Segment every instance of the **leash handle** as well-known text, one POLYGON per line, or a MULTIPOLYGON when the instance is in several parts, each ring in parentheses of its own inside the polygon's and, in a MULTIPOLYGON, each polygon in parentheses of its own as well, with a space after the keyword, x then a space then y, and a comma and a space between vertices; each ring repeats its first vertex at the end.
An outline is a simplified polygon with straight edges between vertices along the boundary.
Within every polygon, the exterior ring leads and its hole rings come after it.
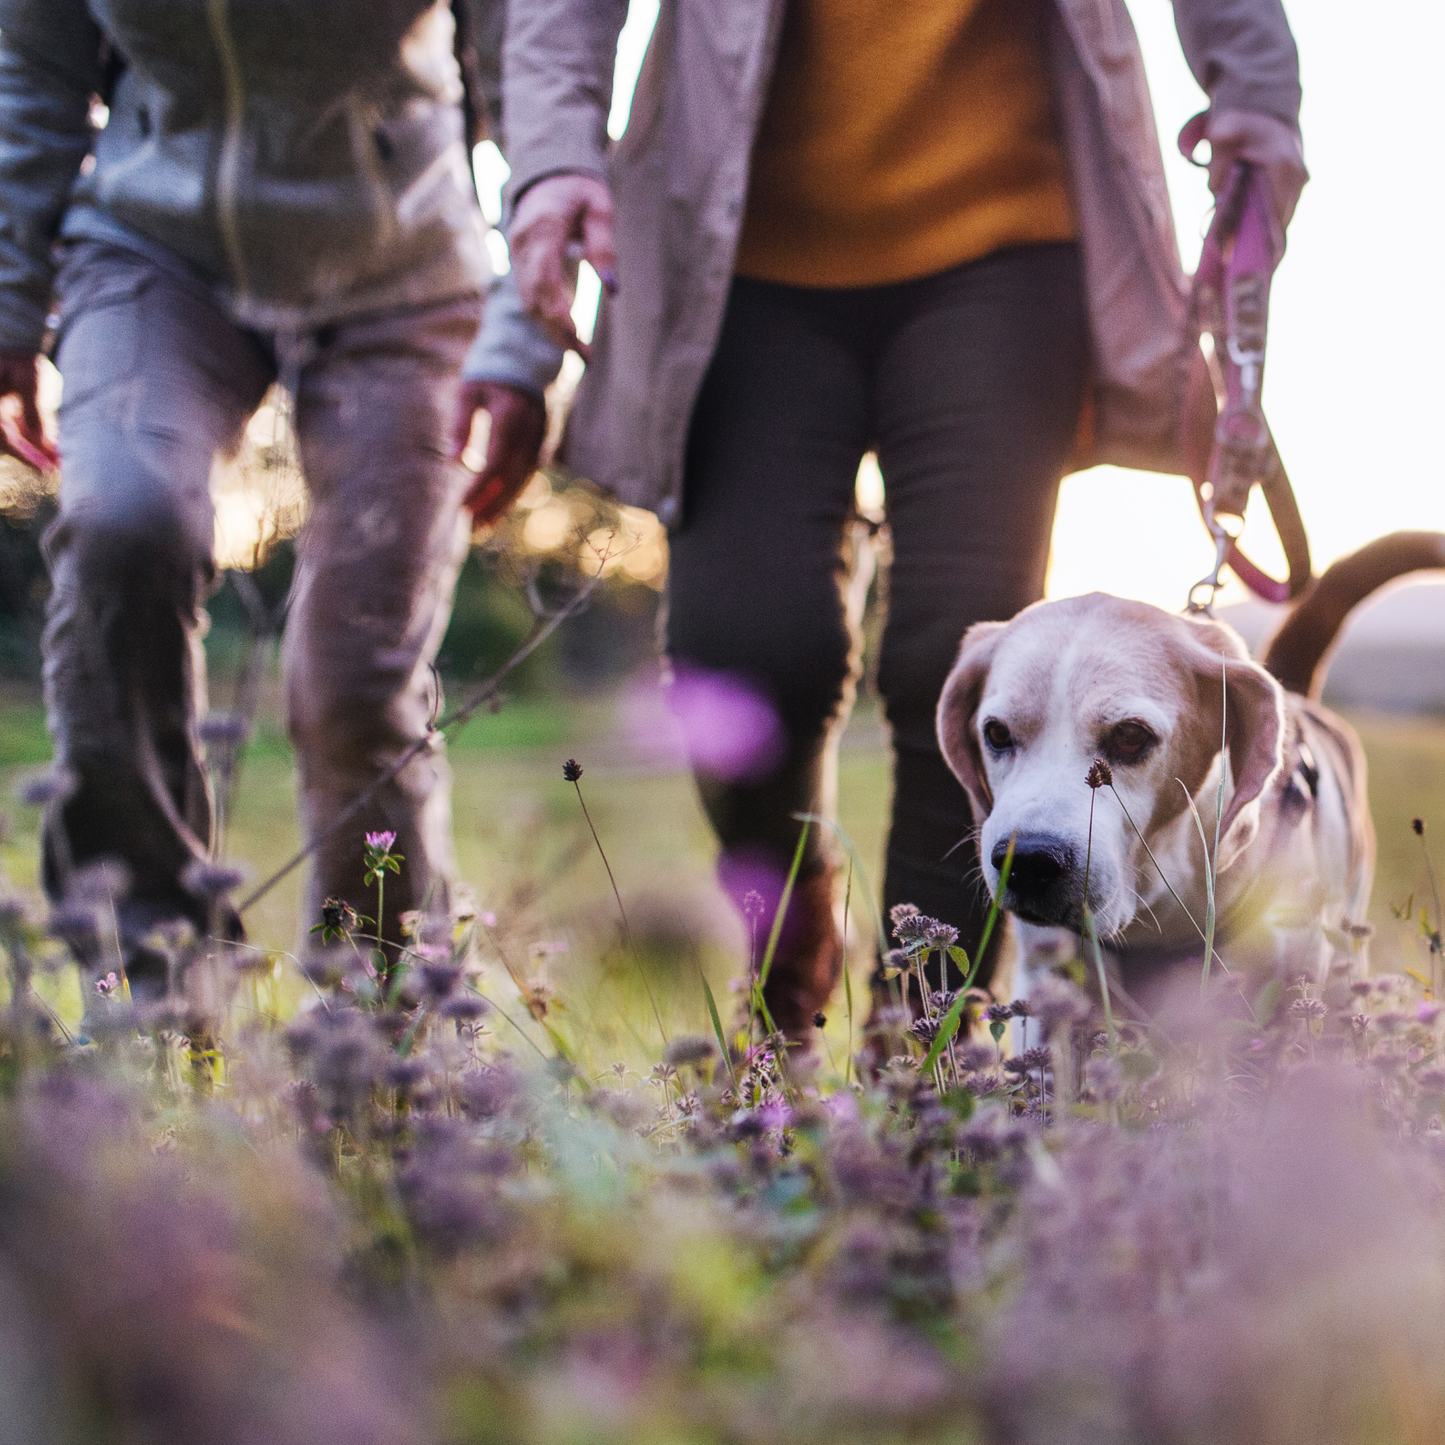
MULTIPOLYGON (((1207 611, 1220 584, 1221 569, 1229 565, 1250 590, 1269 601, 1285 601, 1299 594, 1311 580, 1308 543, 1295 499, 1262 409, 1270 282, 1285 245, 1263 174, 1247 162, 1235 163, 1204 243, 1191 294, 1191 325, 1200 337, 1210 336, 1212 351, 1208 359, 1200 349, 1189 382, 1181 427, 1183 448, 1203 519, 1217 547, 1214 570, 1189 590, 1189 611, 1207 611), (1272 579, 1239 549, 1238 530, 1225 530, 1220 516, 1243 518, 1251 489, 1259 482, 1290 565, 1287 579, 1272 579)), ((1189 160, 1203 137, 1207 114, 1194 117, 1179 135, 1180 149, 1189 160)))

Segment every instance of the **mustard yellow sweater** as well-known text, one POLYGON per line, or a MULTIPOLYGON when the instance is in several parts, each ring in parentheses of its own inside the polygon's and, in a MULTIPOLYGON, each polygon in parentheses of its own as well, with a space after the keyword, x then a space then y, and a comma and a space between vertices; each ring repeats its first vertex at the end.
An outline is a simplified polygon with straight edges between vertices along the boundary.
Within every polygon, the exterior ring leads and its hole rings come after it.
POLYGON ((1008 246, 1074 239, 1076 232, 1047 75, 1043 34, 1045 0, 789 0, 774 78, 753 154, 747 205, 735 267, 740 276, 815 287, 862 287, 926 276, 1008 246))

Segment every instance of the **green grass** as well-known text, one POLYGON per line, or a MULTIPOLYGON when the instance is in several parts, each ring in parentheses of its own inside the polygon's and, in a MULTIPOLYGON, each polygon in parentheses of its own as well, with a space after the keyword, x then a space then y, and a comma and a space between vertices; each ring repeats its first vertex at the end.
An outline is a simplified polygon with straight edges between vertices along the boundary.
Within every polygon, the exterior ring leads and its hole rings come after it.
MULTIPOLYGON (((637 1028, 625 1015, 642 998, 632 999, 636 973, 615 948, 601 977, 583 977, 573 959, 600 928, 615 931, 616 911, 604 870, 560 764, 571 755, 583 762, 585 794, 636 928, 659 942, 650 965, 678 1025, 708 1032, 703 994, 695 978, 673 979, 662 959, 676 942, 703 964, 724 1011, 732 1005, 726 986, 743 959, 743 932, 712 882, 713 841, 688 774, 679 770, 651 771, 638 766, 613 703, 606 699, 522 699, 476 717, 455 737, 451 752, 455 833, 460 870, 482 909, 495 911, 513 928, 523 957, 531 943, 568 943, 548 967, 588 1000, 605 1038, 624 1042, 637 1028)), ((1369 759, 1380 858, 1369 919, 1377 929, 1371 957, 1376 972, 1425 967, 1423 944, 1390 911, 1413 894, 1417 908, 1429 898, 1428 879, 1410 818, 1423 815, 1445 839, 1445 719, 1355 715, 1369 759)), ((248 755, 227 850, 261 878, 299 846, 289 745, 277 721, 267 719, 248 755)), ((839 820, 856 841, 875 888, 881 883, 884 822, 889 792, 888 763, 875 717, 862 709, 841 756, 839 820)), ((13 778, 49 758, 39 702, 24 698, 0 705, 0 782, 9 815, 0 857, 11 878, 25 888, 36 883, 36 814, 7 802, 13 778)), ((267 950, 291 950, 298 942, 299 870, 259 903, 247 919, 252 941, 267 950)), ((841 1051, 846 1030, 841 1001, 829 1023, 830 1042, 841 1051)), ((854 957, 854 984, 862 985, 866 964, 861 947, 854 957)))

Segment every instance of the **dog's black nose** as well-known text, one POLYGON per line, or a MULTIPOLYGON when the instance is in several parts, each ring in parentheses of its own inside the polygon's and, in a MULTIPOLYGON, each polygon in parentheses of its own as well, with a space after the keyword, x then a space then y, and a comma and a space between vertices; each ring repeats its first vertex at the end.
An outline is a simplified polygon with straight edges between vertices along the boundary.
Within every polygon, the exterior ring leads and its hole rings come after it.
MULTIPOLYGON (((1074 856, 1072 847, 1062 840, 1048 835, 1021 834, 1017 837, 1008 882, 1009 890, 1023 897, 1034 899, 1041 898, 1063 881, 1073 866, 1074 856)), ((1009 845, 1006 839, 995 845, 991 859, 994 867, 1001 870, 1008 853, 1009 845)))

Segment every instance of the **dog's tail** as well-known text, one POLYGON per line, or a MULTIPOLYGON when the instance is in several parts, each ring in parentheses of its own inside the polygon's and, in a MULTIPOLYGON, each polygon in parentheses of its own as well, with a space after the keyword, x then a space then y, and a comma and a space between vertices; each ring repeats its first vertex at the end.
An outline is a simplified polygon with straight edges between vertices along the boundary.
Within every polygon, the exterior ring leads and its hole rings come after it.
POLYGON ((1289 690, 1317 699, 1323 688, 1329 657, 1344 621, 1352 609, 1384 584, 1415 571, 1445 568, 1445 533, 1402 531, 1383 536, 1332 564, 1308 589, 1303 598, 1269 642, 1263 660, 1265 668, 1289 690))

